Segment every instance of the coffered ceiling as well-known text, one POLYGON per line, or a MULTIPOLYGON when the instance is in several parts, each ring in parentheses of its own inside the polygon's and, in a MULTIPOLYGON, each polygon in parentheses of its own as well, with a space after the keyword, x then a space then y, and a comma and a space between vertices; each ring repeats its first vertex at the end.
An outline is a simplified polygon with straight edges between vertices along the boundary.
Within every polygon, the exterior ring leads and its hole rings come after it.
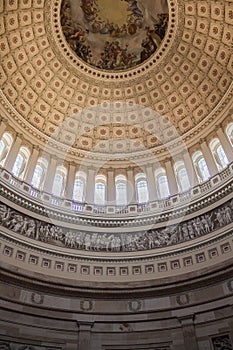
POLYGON ((196 0, 180 1, 169 1, 169 21, 167 31, 161 44, 151 57, 137 66, 129 69, 116 71, 95 68, 78 57, 68 44, 63 33, 60 21, 60 12, 61 0, 6 0, 0 3, 0 51, 1 63, 0 70, 1 102, 6 105, 17 122, 25 125, 33 130, 35 139, 43 136, 45 143, 49 138, 76 150, 98 153, 130 153, 146 149, 153 149, 160 145, 184 135, 190 135, 195 128, 204 123, 207 128, 209 115, 231 98, 233 65, 232 45, 233 29, 233 1, 200 1, 196 0))

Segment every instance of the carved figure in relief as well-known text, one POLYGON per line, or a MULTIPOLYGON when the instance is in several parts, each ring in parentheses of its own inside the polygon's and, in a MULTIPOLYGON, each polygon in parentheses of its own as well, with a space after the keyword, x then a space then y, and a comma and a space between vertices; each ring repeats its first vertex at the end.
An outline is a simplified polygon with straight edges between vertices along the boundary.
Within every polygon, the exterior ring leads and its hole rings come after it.
POLYGON ((5 343, 0 343, 0 350, 11 350, 10 344, 3 342, 5 343))
POLYGON ((4 224, 4 220, 9 219, 7 220, 9 221, 5 222, 6 226, 7 227, 12 230, 13 230, 13 229, 17 223, 17 219, 14 212, 13 211, 9 212, 9 214, 3 221, 4 224))
POLYGON ((203 233, 204 235, 204 228, 202 223, 199 217, 197 219, 196 217, 196 222, 198 229, 198 234, 200 237, 203 233))
POLYGON ((210 228, 208 222, 204 216, 202 216, 201 219, 204 229, 205 233, 209 233, 210 232, 210 228))
POLYGON ((228 205, 224 207, 224 212, 225 220, 226 224, 228 224, 232 222, 232 216, 231 209, 228 205))
POLYGON ((189 238, 192 239, 195 237, 194 229, 193 228, 191 220, 189 223, 188 221, 187 227, 189 235, 189 238))
POLYGON ((182 228, 183 233, 183 237, 184 241, 188 240, 189 238, 189 234, 188 227, 186 223, 185 222, 182 228))
POLYGON ((172 231, 170 236, 169 243, 172 244, 176 244, 178 242, 177 233, 175 230, 173 231, 172 231))
POLYGON ((90 250, 91 244, 91 238, 90 234, 87 233, 85 236, 84 242, 85 248, 86 250, 90 250))
POLYGON ((231 350, 233 349, 230 338, 228 334, 224 335, 220 335, 216 337, 212 338, 212 342, 214 350, 231 350))
POLYGON ((220 209, 219 208, 216 212, 216 218, 219 225, 221 228, 224 224, 224 220, 220 209))
POLYGON ((28 237, 35 237, 36 228, 36 224, 34 220, 32 219, 28 221, 28 225, 26 231, 25 230, 25 235, 28 237))
POLYGON ((15 215, 11 222, 11 229, 15 232, 21 232, 22 230, 22 229, 24 222, 23 217, 20 215, 15 215))
POLYGON ((8 227, 10 223, 11 213, 11 212, 10 208, 8 208, 5 206, 3 206, 0 218, 1 218, 1 224, 4 226, 8 227))
POLYGON ((152 229, 148 231, 135 233, 111 234, 93 233, 63 228, 56 225, 45 223, 31 218, 25 215, 21 214, 5 205, 0 203, 0 224, 5 227, 13 231, 38 240, 55 244, 62 244, 67 247, 71 248, 98 251, 120 252, 121 251, 133 251, 158 248, 176 244, 207 234, 218 228, 228 224, 232 222, 233 214, 233 199, 231 201, 216 209, 199 217, 165 228, 152 229))

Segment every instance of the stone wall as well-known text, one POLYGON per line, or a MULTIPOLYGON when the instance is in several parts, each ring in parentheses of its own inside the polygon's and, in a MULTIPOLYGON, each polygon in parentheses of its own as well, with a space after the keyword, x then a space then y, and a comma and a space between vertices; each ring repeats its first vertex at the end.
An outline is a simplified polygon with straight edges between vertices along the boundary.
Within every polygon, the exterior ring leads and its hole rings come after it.
POLYGON ((150 297, 140 298, 127 296, 123 299, 116 300, 104 299, 104 291, 101 299, 91 299, 75 296, 57 295, 43 291, 33 290, 26 286, 19 286, 4 282, 0 283, 0 350, 7 350, 126 350, 232 350, 233 330, 233 279, 228 280, 201 288, 161 297, 154 295, 150 297))

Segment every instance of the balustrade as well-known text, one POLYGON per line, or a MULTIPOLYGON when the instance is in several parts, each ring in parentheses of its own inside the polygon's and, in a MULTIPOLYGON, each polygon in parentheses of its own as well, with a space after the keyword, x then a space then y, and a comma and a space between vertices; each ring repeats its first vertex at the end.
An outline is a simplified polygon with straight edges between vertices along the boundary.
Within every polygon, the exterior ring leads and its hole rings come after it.
MULTIPOLYGON (((148 188, 148 203, 144 203, 137 198, 137 182, 135 178, 138 170, 134 167, 130 167, 123 169, 120 173, 125 176, 127 196, 127 205, 117 205, 116 200, 116 177, 120 171, 113 168, 106 169, 106 193, 107 205, 98 205, 94 203, 95 183, 96 174, 98 174, 96 167, 87 167, 83 170, 85 177, 84 199, 85 203, 81 203, 73 200, 73 193, 77 167, 76 163, 71 162, 66 169, 68 173, 66 183, 64 183, 64 198, 57 197, 51 194, 57 167, 61 162, 56 156, 51 156, 45 176, 44 184, 41 191, 30 185, 32 180, 40 153, 39 147, 34 146, 25 170, 24 182, 11 174, 18 153, 20 149, 24 144, 22 134, 17 134, 4 163, 5 170, 2 169, 1 174, 2 178, 14 188, 28 193, 33 199, 44 200, 51 205, 65 207, 77 212, 92 212, 97 214, 112 215, 110 214, 125 215, 131 213, 156 211, 154 210, 170 208, 177 203, 188 203, 196 195, 207 193, 215 186, 232 176, 232 164, 220 172, 219 172, 213 155, 208 144, 204 139, 200 140, 200 149, 207 164, 210 175, 210 179, 198 185, 198 177, 194 168, 198 166, 191 157, 188 151, 181 153, 179 160, 183 163, 188 175, 190 185, 190 189, 184 192, 179 191, 176 176, 172 159, 165 159, 163 166, 165 167, 164 174, 167 177, 170 191, 170 197, 158 200, 158 186, 153 164, 149 164, 144 167, 143 179, 147 182, 148 188)), ((215 132, 226 153, 228 160, 233 163, 233 148, 228 138, 225 134, 222 128, 220 126, 216 127, 215 132)), ((7 128, 7 120, 1 118, 1 131, 0 136, 3 135, 7 128)))
POLYGON ((164 199, 152 201, 147 203, 139 204, 129 204, 124 206, 110 205, 102 206, 104 205, 98 205, 91 203, 80 203, 70 199, 71 198, 63 198, 57 197, 47 192, 36 189, 32 186, 23 181, 18 179, 5 169, 1 168, 0 175, 2 183, 9 184, 13 190, 23 194, 26 192, 31 198, 43 201, 48 205, 64 208, 69 211, 69 210, 77 212, 98 214, 124 216, 133 213, 149 213, 147 212, 156 213, 158 210, 171 208, 175 205, 180 203, 184 204, 194 200, 201 194, 203 195, 208 193, 217 186, 221 185, 232 177, 233 173, 233 162, 228 167, 218 174, 205 182, 198 185, 185 192, 174 195, 164 199))

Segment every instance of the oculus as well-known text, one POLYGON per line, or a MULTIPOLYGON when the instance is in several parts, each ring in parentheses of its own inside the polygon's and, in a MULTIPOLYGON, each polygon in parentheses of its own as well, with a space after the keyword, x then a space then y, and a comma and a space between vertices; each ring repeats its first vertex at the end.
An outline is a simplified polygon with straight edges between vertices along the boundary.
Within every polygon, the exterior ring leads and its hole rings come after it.
POLYGON ((105 70, 123 70, 132 68, 143 62, 153 55, 160 45, 165 35, 168 23, 168 7, 167 0, 66 0, 62 0, 60 15, 61 24, 63 33, 70 47, 76 54, 80 58, 91 66, 105 70))

